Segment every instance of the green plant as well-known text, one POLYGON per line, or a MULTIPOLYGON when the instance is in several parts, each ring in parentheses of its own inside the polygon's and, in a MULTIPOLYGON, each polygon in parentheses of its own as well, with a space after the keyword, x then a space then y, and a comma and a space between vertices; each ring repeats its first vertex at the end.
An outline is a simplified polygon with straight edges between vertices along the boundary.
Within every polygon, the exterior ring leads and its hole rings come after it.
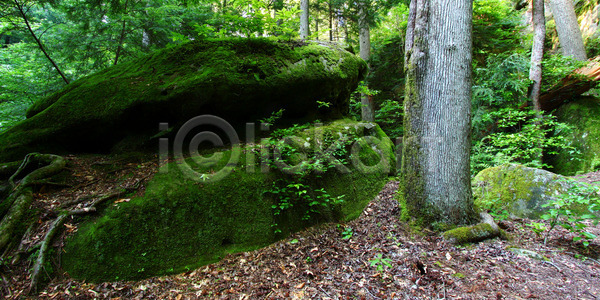
MULTIPOLYGON (((263 193, 272 195, 277 200, 277 204, 272 205, 273 213, 274 216, 279 216, 285 211, 295 206, 307 207, 302 218, 304 221, 311 219, 311 217, 322 212, 321 208, 330 209, 341 204, 343 200, 344 195, 336 197, 331 196, 324 188, 313 190, 311 190, 309 186, 302 183, 296 182, 289 183, 285 180, 279 180, 274 182, 271 188, 263 192, 263 193)), ((278 224, 271 225, 274 229, 275 233, 281 233, 281 231, 278 227, 278 224)))
POLYGON ((378 272, 383 272, 385 268, 385 267, 389 268, 393 267, 392 266, 391 262, 392 260, 388 258, 383 258, 383 255, 380 253, 376 255, 376 257, 370 260, 369 261, 370 266, 375 267, 378 272))
POLYGON ((481 207, 480 208, 486 211, 492 216, 493 216, 495 220, 504 220, 509 219, 510 215, 506 207, 506 204, 499 198, 491 199, 485 198, 480 202, 481 207))
POLYGON ((544 243, 546 243, 549 233, 558 225, 577 235, 573 238, 573 242, 581 241, 585 248, 589 245, 589 241, 597 236, 586 230, 589 221, 592 221, 594 225, 597 225, 600 219, 600 198, 598 188, 593 186, 577 182, 572 182, 567 192, 562 194, 553 201, 542 206, 548 207, 549 211, 540 217, 550 222, 549 227, 544 238, 544 243))
POLYGON ((340 223, 339 225, 338 223, 337 228, 342 230, 341 234, 342 238, 342 239, 346 240, 351 239, 354 233, 352 228, 343 226, 340 223))
POLYGON ((521 110, 506 108, 488 114, 484 117, 492 120, 496 120, 497 132, 491 133, 475 143, 472 150, 471 165, 472 174, 476 174, 483 169, 507 163, 517 163, 536 168, 552 168, 543 162, 543 155, 555 155, 559 149, 563 151, 569 151, 572 155, 573 159, 577 159, 578 150, 570 145, 566 138, 572 130, 571 126, 557 121, 555 116, 547 115, 538 116, 533 110, 521 110))
POLYGON ((541 237, 541 235, 544 231, 548 230, 544 223, 534 222, 531 223, 526 225, 529 227, 530 227, 533 232, 539 237, 541 237))
POLYGON ((275 112, 274 112, 268 117, 260 120, 260 122, 269 126, 272 126, 277 120, 281 119, 285 110, 286 109, 281 109, 275 112))

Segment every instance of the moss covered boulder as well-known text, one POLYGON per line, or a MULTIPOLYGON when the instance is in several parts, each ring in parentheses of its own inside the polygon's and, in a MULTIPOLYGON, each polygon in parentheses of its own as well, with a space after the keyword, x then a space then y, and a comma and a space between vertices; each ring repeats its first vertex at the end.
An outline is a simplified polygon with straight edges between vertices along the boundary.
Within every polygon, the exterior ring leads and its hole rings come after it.
POLYGON ((119 279, 136 279, 162 274, 185 271, 218 260, 228 253, 252 250, 269 244, 293 232, 320 222, 349 220, 358 216, 370 200, 380 191, 395 163, 392 143, 378 126, 343 120, 322 126, 286 131, 282 136, 259 145, 248 145, 167 164, 154 177, 148 185, 144 196, 135 198, 130 201, 110 205, 99 217, 82 224, 76 234, 67 240, 62 259, 64 268, 73 277, 90 281, 103 281, 119 279), (221 170, 226 170, 226 176, 215 177, 221 170))
POLYGON ((298 42, 284 42, 268 39, 251 39, 233 38, 200 40, 161 50, 142 58, 115 66, 73 82, 60 91, 37 103, 27 112, 27 119, 0 135, 0 161, 21 160, 24 154, 35 151, 50 152, 102 152, 122 148, 129 149, 150 143, 149 139, 158 133, 158 123, 167 122, 174 128, 197 115, 210 114, 222 117, 239 129, 247 122, 255 122, 285 108, 283 118, 290 121, 338 118, 348 111, 349 97, 366 70, 366 62, 335 45, 298 42), (329 106, 320 108, 318 101, 329 102, 329 106))
POLYGON ((489 208, 496 211, 506 210, 512 217, 527 218, 537 218, 547 210, 542 206, 563 193, 567 192, 573 184, 574 180, 544 170, 526 167, 514 164, 508 164, 497 167, 489 168, 482 171, 473 178, 472 185, 475 206, 481 208, 489 208))
POLYGON ((556 113, 559 121, 572 125, 575 129, 570 138, 570 142, 572 146, 579 150, 580 154, 576 155, 570 151, 564 150, 554 157, 550 163, 554 166, 553 170, 557 173, 570 176, 600 170, 600 100, 596 98, 585 98, 563 105, 556 113))

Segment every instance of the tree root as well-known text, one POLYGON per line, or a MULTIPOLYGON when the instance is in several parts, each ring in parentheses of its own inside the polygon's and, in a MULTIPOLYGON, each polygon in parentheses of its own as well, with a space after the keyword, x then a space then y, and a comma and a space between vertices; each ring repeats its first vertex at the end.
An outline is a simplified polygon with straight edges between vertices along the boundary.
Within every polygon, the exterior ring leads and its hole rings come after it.
POLYGON ((124 191, 115 192, 100 197, 89 206, 81 209, 74 209, 60 214, 53 222, 41 243, 39 253, 33 268, 31 276, 31 281, 28 293, 37 292, 37 288, 39 284, 40 272, 44 265, 49 247, 54 237, 60 230, 65 221, 71 216, 84 214, 96 211, 97 206, 107 200, 117 197, 121 194, 133 190, 131 189, 127 189, 124 191))
POLYGON ((497 237, 504 237, 505 233, 501 230, 490 215, 486 213, 480 213, 482 222, 472 226, 465 227, 461 227, 444 232, 443 235, 444 239, 451 243, 456 244, 474 243, 497 237))
POLYGON ((0 199, 0 205, 6 209, 0 212, 0 252, 3 258, 7 257, 14 247, 18 247, 13 263, 17 263, 21 257, 32 253, 35 249, 40 248, 31 272, 31 281, 27 293, 37 292, 42 271, 47 260, 48 253, 54 238, 63 228, 64 222, 76 215, 80 215, 96 211, 98 205, 110 199, 116 198, 123 194, 138 190, 146 177, 142 178, 132 185, 104 195, 80 198, 61 204, 57 210, 58 217, 51 223, 41 242, 32 247, 26 247, 22 240, 33 230, 36 224, 30 224, 25 234, 18 237, 16 233, 18 226, 27 225, 23 223, 33 201, 34 186, 47 182, 52 177, 64 169, 66 165, 66 161, 63 157, 49 154, 32 153, 27 155, 23 161, 6 164, 0 164, 0 178, 8 178, 8 182, 12 191, 6 199, 0 199), (83 208, 71 208, 87 200, 92 200, 91 204, 83 208), (24 173, 32 169, 34 170, 18 180, 24 173), (13 175, 8 175, 10 170, 13 175))
POLYGON ((8 179, 14 191, 5 200, 4 207, 9 207, 6 213, 0 222, 0 252, 6 252, 7 248, 15 239, 14 231, 21 222, 28 211, 30 206, 33 201, 33 186, 39 181, 52 176, 63 170, 66 165, 66 161, 63 157, 55 155, 47 154, 32 153, 27 155, 15 173, 8 179), (42 166, 27 175, 17 184, 15 181, 18 175, 30 164, 36 162, 42 166))

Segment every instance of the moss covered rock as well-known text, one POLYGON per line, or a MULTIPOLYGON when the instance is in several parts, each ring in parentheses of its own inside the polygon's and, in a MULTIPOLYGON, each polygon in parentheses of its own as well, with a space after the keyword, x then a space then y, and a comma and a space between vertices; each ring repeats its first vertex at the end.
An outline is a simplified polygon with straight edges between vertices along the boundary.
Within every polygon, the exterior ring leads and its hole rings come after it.
POLYGON ((110 206, 97 218, 83 223, 75 235, 67 240, 62 260, 64 269, 73 277, 90 281, 103 281, 119 279, 137 279, 161 274, 185 271, 218 260, 228 253, 250 250, 267 245, 295 231, 320 222, 352 219, 358 216, 369 201, 381 190, 395 164, 392 143, 378 126, 343 120, 324 126, 319 126, 297 131, 289 131, 277 142, 246 146, 167 164, 155 176, 148 185, 144 196, 110 206), (226 168, 229 173, 218 181, 212 176, 226 168), (231 158, 238 149, 240 156, 232 162, 231 158))
POLYGON ((167 122, 174 128, 196 115, 210 114, 222 117, 239 129, 247 122, 255 122, 281 109, 285 109, 284 118, 289 121, 338 118, 348 111, 348 99, 366 70, 366 63, 356 56, 334 45, 297 42, 283 42, 267 39, 230 38, 199 40, 158 51, 148 56, 115 66, 73 82, 60 91, 37 103, 27 112, 27 119, 0 135, 0 161, 19 160, 24 154, 35 151, 54 152, 97 152, 108 151, 125 142, 128 149, 149 142, 149 138, 157 134, 159 122, 167 122), (330 102, 328 108, 319 110, 317 101, 330 102))
POLYGON ((569 176, 600 170, 600 101, 596 98, 583 98, 565 105, 560 108, 556 113, 558 120, 574 126, 575 130, 570 139, 571 144, 582 153, 576 156, 570 151, 562 150, 550 162, 554 167, 553 171, 557 173, 569 176))
POLYGON ((573 180, 544 170, 525 167, 521 165, 511 164, 507 164, 497 167, 489 168, 482 171, 473 178, 472 185, 475 206, 479 208, 488 208, 497 211, 506 210, 512 217, 527 218, 537 218, 547 210, 542 206, 561 194, 567 192, 572 184, 573 180))

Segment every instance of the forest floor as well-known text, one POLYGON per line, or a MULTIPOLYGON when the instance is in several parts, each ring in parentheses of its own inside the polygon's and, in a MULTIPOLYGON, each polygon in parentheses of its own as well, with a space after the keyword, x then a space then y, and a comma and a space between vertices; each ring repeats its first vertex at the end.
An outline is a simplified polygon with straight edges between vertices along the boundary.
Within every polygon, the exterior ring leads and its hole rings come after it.
MULTIPOLYGON (((359 218, 345 224, 326 224, 297 233, 265 248, 250 252, 229 255, 219 262, 182 274, 150 278, 135 282, 111 282, 95 284, 74 280, 60 272, 60 261, 57 257, 53 262, 58 274, 35 298, 48 299, 345 299, 600 299, 600 239, 596 238, 587 249, 572 241, 572 235, 560 227, 552 231, 546 244, 527 225, 532 221, 527 219, 505 220, 498 223, 511 237, 509 241, 497 239, 464 246, 453 246, 443 241, 438 234, 427 230, 416 232, 398 220, 400 211, 394 197, 398 183, 392 180, 367 207, 359 218), (511 248, 531 250, 528 256, 516 254, 511 248)), ((116 187, 141 186, 139 193, 143 193, 143 184, 156 170, 156 162, 136 163, 125 163, 118 170, 108 167, 113 163, 97 157, 85 158, 68 157, 70 164, 69 171, 74 179, 67 188, 43 190, 36 197, 40 209, 48 211, 66 201, 110 193, 116 187)), ((29 281, 28 272, 32 261, 25 260, 15 265, 0 263, 0 299, 18 299, 23 297, 29 281)), ((52 216, 47 214, 39 220, 40 227, 29 234, 28 241, 32 245, 40 240, 52 216)), ((65 232, 53 245, 60 250, 66 236, 77 230, 77 221, 65 223, 65 232)), ((600 181, 600 172, 581 176, 582 181, 593 182, 600 181)), ((600 226, 592 227, 592 232, 600 237, 600 226)), ((128 201, 117 197, 112 202, 128 201)))

